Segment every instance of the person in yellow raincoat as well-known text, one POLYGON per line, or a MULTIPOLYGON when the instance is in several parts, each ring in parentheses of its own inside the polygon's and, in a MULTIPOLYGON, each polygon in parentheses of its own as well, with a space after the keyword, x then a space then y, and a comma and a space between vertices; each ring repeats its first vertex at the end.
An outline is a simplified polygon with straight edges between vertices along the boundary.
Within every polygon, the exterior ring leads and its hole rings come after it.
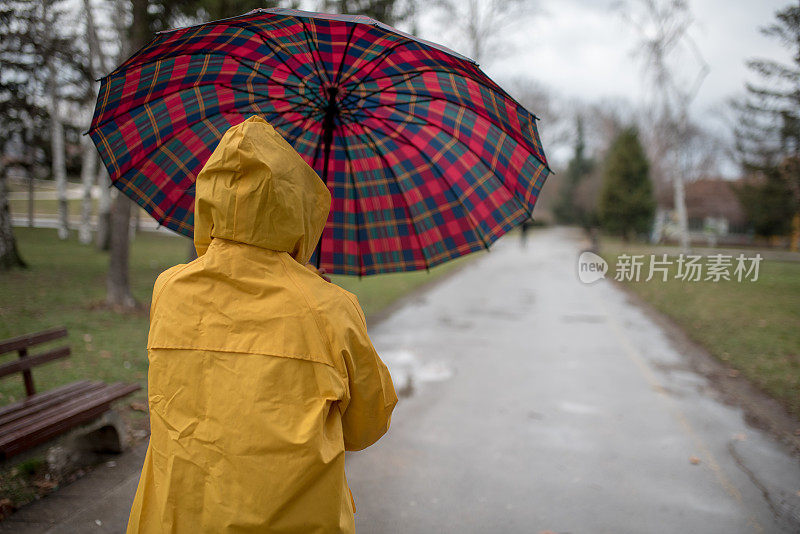
POLYGON ((360 450, 374 443, 387 431, 397 399, 389 373, 369 340, 364 316, 354 295, 326 281, 307 264, 326 223, 331 199, 326 185, 289 144, 262 118, 252 117, 227 131, 196 180, 195 238, 198 260, 169 269, 159 276, 154 286, 148 343, 149 373, 150 441, 128 524, 128 533, 354 533, 354 503, 345 478, 345 450, 360 450))

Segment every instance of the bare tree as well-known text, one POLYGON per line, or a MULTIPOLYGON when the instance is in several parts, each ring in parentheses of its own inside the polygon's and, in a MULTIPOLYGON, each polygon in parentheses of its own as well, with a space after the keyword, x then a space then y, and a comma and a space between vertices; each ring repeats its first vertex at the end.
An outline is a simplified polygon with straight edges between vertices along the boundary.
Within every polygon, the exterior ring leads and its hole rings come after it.
POLYGON ((7 270, 14 267, 28 267, 18 252, 11 222, 11 217, 9 209, 6 180, 7 172, 5 167, 0 166, 0 271, 7 270))
POLYGON ((440 11, 440 21, 443 29, 456 32, 455 38, 468 49, 468 55, 477 62, 485 62, 502 48, 504 32, 522 17, 527 14, 534 0, 434 0, 431 4, 440 11))
MULTIPOLYGON (((100 250, 108 250, 110 246, 110 231, 112 198, 111 184, 105 166, 101 164, 97 166, 97 154, 92 142, 87 138, 88 143, 84 146, 84 166, 82 170, 82 179, 84 187, 82 215, 82 221, 81 242, 88 243, 90 238, 89 221, 91 213, 91 187, 95 182, 99 187, 99 195, 97 212, 96 245, 100 250)), ((90 0, 83 0, 83 10, 86 26, 86 38, 89 50, 89 70, 93 79, 97 79, 111 70, 112 66, 99 38, 94 12, 94 8, 90 0)), ((123 17, 117 17, 114 21, 119 21, 123 17)), ((94 95, 97 92, 95 83, 94 95)))
MULTIPOLYGON (((110 260, 107 281, 107 303, 111 306, 118 309, 128 309, 136 306, 136 302, 130 290, 129 269, 130 235, 130 228, 132 201, 125 195, 119 192, 112 202, 111 213, 110 260)), ((129 30, 128 49, 135 50, 146 44, 151 35, 149 25, 149 0, 131 0, 132 22, 129 30)))
POLYGON ((60 114, 60 103, 58 95, 58 79, 56 67, 51 60, 49 67, 49 74, 48 88, 50 103, 52 164, 52 174, 57 186, 58 208, 58 235, 60 239, 65 240, 69 237, 67 191, 64 131, 63 123, 60 114))
POLYGON ((95 237, 95 245, 98 249, 106 251, 110 249, 111 221, 111 210, 113 201, 112 190, 112 185, 107 170, 101 161, 97 168, 96 181, 99 193, 97 209, 97 225, 95 237))
POLYGON ((320 11, 346 13, 344 14, 357 14, 367 16, 389 25, 396 26, 407 21, 414 16, 417 5, 417 0, 318 0, 317 7, 320 11))
POLYGON ((578 103, 564 100, 556 96, 551 88, 533 79, 520 77, 510 80, 507 84, 509 94, 540 120, 541 126, 539 133, 543 144, 548 154, 552 154, 568 145, 572 135, 571 124, 578 103))
POLYGON ((92 189, 96 178, 97 160, 97 155, 96 150, 91 140, 88 136, 84 136, 81 141, 82 149, 81 178, 82 187, 81 220, 78 235, 80 244, 90 244, 92 240, 91 224, 92 204, 92 189))
POLYGON ((621 3, 623 15, 640 34, 636 50, 643 60, 643 74, 650 86, 651 131, 656 137, 657 152, 650 154, 653 165, 658 168, 657 172, 669 180, 673 187, 674 207, 678 221, 680 248, 686 252, 690 246, 685 196, 685 180, 693 174, 689 164, 695 157, 691 154, 689 109, 709 71, 708 66, 689 32, 694 21, 686 0, 635 0, 633 4, 621 3), (697 63, 693 79, 687 79, 683 74, 690 70, 687 59, 697 63))

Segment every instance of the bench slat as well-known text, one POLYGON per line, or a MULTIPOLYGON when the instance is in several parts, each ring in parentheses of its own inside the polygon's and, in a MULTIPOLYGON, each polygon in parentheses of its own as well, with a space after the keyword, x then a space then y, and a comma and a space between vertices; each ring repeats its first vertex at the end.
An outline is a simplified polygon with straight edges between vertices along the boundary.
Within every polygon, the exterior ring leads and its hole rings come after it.
POLYGON ((99 416, 110 408, 111 403, 140 389, 139 384, 132 384, 114 383, 95 394, 83 397, 81 402, 75 401, 53 407, 43 416, 36 417, 36 421, 28 420, 26 425, 8 425, 16 429, 7 433, 8 428, 3 428, 0 440, 0 456, 8 458, 33 446, 46 441, 66 431, 73 427, 89 421, 99 416))
POLYGON ((8 405, 0 407, 0 418, 17 410, 33 406, 40 402, 44 402, 50 398, 75 389, 79 389, 87 384, 92 383, 87 380, 81 380, 76 382, 64 385, 45 392, 39 393, 8 405))
MULTIPOLYGON (((113 397, 117 390, 127 385, 119 383, 115 383, 96 390, 85 392, 53 407, 52 409, 33 414, 29 417, 22 420, 14 421, 8 423, 0 426, 0 447, 5 441, 6 437, 20 430, 35 426, 39 423, 48 419, 54 413, 66 413, 70 412, 74 409, 80 410, 98 403, 111 402, 105 399, 113 397)), ((134 390, 139 389, 138 384, 133 384, 134 390)))
POLYGON ((30 431, 23 432, 4 440, 0 447, 0 459, 7 459, 21 452, 52 439, 76 426, 87 423, 100 416, 110 408, 110 403, 93 406, 65 417, 63 414, 57 414, 49 425, 40 425, 30 431))
POLYGON ((35 403, 18 403, 17 409, 11 410, 7 413, 0 416, 0 428, 13 421, 32 416, 35 413, 40 412, 58 404, 64 403, 75 397, 83 395, 101 389, 106 386, 101 382, 93 382, 85 381, 81 387, 76 387, 68 389, 50 397, 35 403))
POLYGON ((0 355, 17 350, 29 347, 67 336, 67 330, 63 327, 59 327, 36 333, 26 334, 15 338, 11 338, 0 342, 0 355))
POLYGON ((55 349, 39 354, 30 356, 0 365, 0 377, 22 371, 44 363, 69 356, 71 352, 69 347, 63 347, 55 349))

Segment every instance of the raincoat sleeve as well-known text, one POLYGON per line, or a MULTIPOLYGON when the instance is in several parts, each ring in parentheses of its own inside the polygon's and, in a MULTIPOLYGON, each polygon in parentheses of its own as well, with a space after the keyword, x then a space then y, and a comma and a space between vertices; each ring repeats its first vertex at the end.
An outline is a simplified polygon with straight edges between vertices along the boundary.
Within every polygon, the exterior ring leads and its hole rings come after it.
POLYGON ((373 444, 388 430, 392 411, 397 402, 397 398, 389 371, 376 352, 368 336, 365 318, 357 301, 353 295, 348 294, 357 316, 346 337, 345 360, 348 376, 350 395, 350 400, 342 416, 342 421, 345 449, 351 451, 361 450, 373 444))

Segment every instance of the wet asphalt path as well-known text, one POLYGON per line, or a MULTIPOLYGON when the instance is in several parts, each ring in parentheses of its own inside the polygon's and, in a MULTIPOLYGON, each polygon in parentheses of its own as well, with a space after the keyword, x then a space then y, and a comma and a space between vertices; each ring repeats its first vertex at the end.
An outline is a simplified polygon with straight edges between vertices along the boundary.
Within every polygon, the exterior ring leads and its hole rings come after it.
POLYGON ((525 250, 511 237, 503 239, 491 252, 400 309, 370 331, 373 341, 392 371, 397 387, 407 394, 398 405, 389 434, 371 449, 348 456, 348 477, 357 506, 357 526, 359 533, 717 533, 800 532, 800 462, 762 433, 746 425, 741 410, 717 402, 705 379, 692 372, 660 328, 608 281, 586 286, 577 280, 576 263, 581 244, 565 229, 533 232, 525 250))

